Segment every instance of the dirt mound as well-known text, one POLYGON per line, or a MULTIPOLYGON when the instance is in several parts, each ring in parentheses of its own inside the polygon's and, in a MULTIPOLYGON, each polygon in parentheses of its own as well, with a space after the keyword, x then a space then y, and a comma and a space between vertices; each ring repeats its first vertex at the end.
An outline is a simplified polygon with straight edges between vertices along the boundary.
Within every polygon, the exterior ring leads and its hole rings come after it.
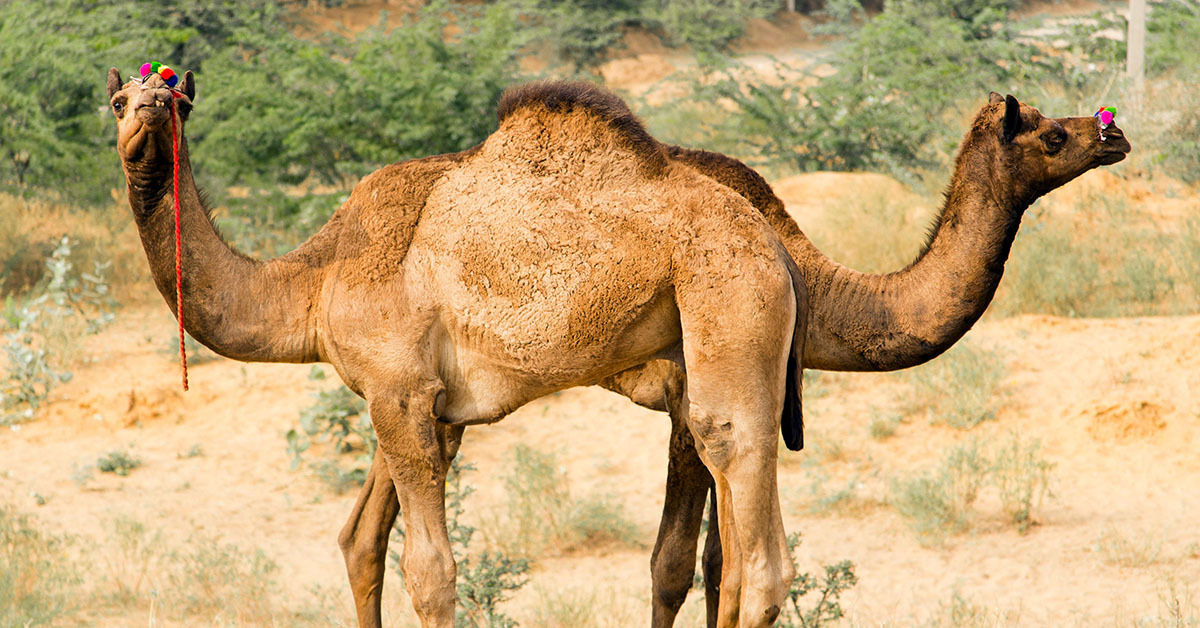
POLYGON ((1169 405, 1145 400, 1099 401, 1081 413, 1088 419, 1087 432, 1097 441, 1122 441, 1149 437, 1163 430, 1167 424, 1163 416, 1173 411, 1169 405))

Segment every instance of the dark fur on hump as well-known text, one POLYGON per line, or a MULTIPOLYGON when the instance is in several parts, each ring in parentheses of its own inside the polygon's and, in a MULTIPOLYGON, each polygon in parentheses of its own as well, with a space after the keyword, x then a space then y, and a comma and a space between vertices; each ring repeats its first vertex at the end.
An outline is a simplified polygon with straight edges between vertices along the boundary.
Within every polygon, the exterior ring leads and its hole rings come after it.
POLYGON ((641 122, 618 96, 602 88, 585 82, 571 81, 541 81, 510 88, 503 93, 498 105, 498 118, 500 123, 519 110, 540 105, 550 112, 567 113, 579 108, 592 113, 624 139, 628 147, 641 159, 650 173, 658 174, 667 166, 667 158, 661 144, 650 135, 641 122))

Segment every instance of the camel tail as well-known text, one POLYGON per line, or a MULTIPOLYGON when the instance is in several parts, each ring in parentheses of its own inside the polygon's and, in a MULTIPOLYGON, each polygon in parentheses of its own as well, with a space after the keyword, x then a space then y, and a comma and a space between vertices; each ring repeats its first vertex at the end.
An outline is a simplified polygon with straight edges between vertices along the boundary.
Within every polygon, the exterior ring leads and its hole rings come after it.
POLYGON ((803 281, 799 269, 789 254, 780 245, 792 281, 796 304, 795 325, 787 365, 787 372, 785 378, 785 395, 781 420, 781 431, 784 442, 788 449, 794 451, 802 450, 804 445, 803 432, 802 387, 804 342, 806 335, 807 309, 808 305, 806 286, 803 281))

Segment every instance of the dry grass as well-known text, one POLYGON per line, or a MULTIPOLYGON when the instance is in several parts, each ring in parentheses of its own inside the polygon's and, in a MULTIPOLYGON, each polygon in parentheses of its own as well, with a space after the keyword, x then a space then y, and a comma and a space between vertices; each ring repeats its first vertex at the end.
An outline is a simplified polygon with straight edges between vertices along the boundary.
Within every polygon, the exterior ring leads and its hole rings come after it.
POLYGON ((572 497, 569 480, 553 454, 521 445, 513 449, 511 472, 504 480, 508 499, 508 507, 495 526, 486 526, 482 531, 490 544, 510 556, 527 558, 551 555, 563 555, 614 547, 642 547, 636 528, 626 517, 623 506, 611 495, 590 495, 580 498, 572 497))
POLYGON ((96 262, 112 262, 113 273, 110 280, 124 302, 137 295, 144 298, 145 286, 149 285, 149 272, 129 207, 116 203, 89 210, 85 210, 45 201, 27 199, 0 193, 0 296, 23 294, 43 281, 46 276, 45 260, 65 235, 75 241, 70 260, 76 269, 90 271, 96 262))
POLYGON ((1098 538, 1093 549, 1100 555, 1103 562, 1108 565, 1123 568, 1145 568, 1159 563, 1164 560, 1161 541, 1155 542, 1145 533, 1136 535, 1138 538, 1123 533, 1114 526, 1108 526, 1098 538))
POLYGON ((905 376, 913 385, 913 393, 906 405, 907 413, 924 412, 928 414, 932 423, 943 424, 959 429, 969 429, 986 420, 993 419, 1007 396, 1002 384, 1006 371, 1005 363, 996 352, 977 346, 969 340, 963 340, 937 359, 909 371, 905 376))
POLYGON ((342 623, 328 595, 315 595, 299 603, 286 598, 275 579, 278 566, 260 550, 248 550, 209 536, 197 536, 180 543, 168 543, 160 531, 149 529, 136 518, 119 515, 105 524, 109 533, 98 542, 81 543, 70 537, 40 531, 37 519, 0 504, 0 626, 91 625, 99 618, 112 618, 116 625, 148 624, 217 625, 237 626, 250 625, 327 626, 342 623))

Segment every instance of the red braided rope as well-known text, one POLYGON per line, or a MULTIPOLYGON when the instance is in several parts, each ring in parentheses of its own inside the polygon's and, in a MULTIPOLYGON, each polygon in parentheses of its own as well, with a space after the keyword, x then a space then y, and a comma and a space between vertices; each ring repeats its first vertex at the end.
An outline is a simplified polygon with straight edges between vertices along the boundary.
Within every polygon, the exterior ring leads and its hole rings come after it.
POLYGON ((176 252, 176 279, 177 317, 179 325, 179 346, 181 358, 183 391, 188 391, 187 361, 185 345, 182 290, 182 246, 180 212, 179 179, 179 141, 176 109, 174 99, 182 95, 172 90, 171 111, 172 144, 173 158, 173 197, 176 252))

